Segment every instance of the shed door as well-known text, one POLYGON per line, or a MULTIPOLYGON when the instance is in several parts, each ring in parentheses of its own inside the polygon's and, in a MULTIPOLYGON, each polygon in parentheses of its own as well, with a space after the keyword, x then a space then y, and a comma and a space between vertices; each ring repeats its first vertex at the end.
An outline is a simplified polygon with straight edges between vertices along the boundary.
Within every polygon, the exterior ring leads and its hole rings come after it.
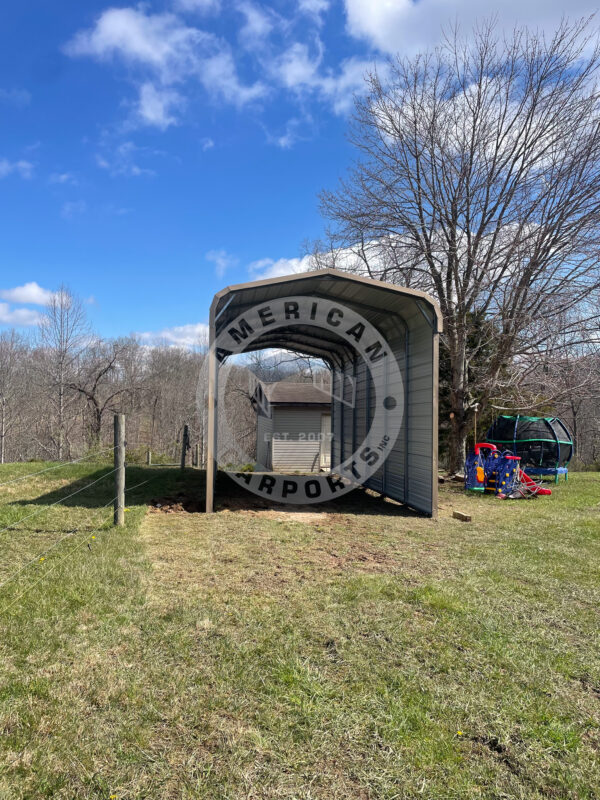
POLYGON ((331 414, 322 414, 321 419, 321 433, 320 456, 320 465, 321 469, 331 469, 331 414))

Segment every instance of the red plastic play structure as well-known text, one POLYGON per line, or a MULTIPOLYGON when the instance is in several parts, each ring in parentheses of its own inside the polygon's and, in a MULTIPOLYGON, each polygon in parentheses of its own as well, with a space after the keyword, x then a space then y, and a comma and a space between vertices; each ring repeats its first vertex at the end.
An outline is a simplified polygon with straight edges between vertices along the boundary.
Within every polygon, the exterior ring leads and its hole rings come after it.
POLYGON ((550 495, 553 493, 550 489, 543 487, 537 483, 529 476, 521 470, 519 471, 521 483, 525 484, 525 485, 531 493, 539 495, 550 495))
POLYGON ((465 467, 465 488, 472 491, 493 492, 497 497, 514 499, 539 495, 551 495, 551 490, 536 482, 519 467, 520 457, 508 452, 500 452, 495 445, 488 443, 477 443, 472 453, 468 456, 465 467), (482 451, 489 451, 486 456, 482 451))

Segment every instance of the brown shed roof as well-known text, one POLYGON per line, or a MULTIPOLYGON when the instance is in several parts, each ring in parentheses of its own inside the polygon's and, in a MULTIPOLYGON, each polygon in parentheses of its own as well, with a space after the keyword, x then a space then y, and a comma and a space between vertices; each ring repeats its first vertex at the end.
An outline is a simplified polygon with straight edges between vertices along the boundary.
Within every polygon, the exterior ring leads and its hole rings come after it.
POLYGON ((310 383, 302 383, 290 381, 282 381, 264 385, 265 391, 267 398, 271 404, 329 404, 331 401, 330 389, 327 387, 322 389, 310 383))

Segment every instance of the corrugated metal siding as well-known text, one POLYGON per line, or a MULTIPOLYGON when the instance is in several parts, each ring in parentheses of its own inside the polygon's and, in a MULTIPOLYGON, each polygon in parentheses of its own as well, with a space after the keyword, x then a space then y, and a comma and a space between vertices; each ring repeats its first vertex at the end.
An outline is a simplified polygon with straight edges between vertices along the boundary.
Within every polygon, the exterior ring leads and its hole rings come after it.
MULTIPOLYGON (((376 402, 382 402, 385 395, 389 394, 403 400, 405 418, 401 430, 384 464, 364 483, 367 487, 427 513, 432 513, 433 491, 433 436, 432 427, 434 378, 432 363, 433 331, 419 310, 415 309, 414 313, 409 315, 406 333, 401 320, 389 316, 378 318, 378 326, 392 348, 400 369, 404 385, 389 383, 389 376, 383 375, 382 380, 386 388, 381 397, 377 398, 369 369, 362 359, 358 359, 356 366, 356 392, 354 410, 334 399, 333 430, 334 469, 353 452, 353 441, 358 448, 363 442, 374 448, 386 432, 391 414, 400 413, 400 405, 397 410, 385 412, 383 424, 367 433, 371 427, 376 402), (406 372, 406 359, 408 363, 408 376, 406 372), (408 354, 404 353, 407 342, 408 354)), ((333 381, 334 398, 338 396, 342 386, 341 371, 336 371, 333 381)), ((345 374, 350 375, 354 366, 348 360, 345 365, 345 374)), ((343 396, 348 400, 350 396, 348 388, 343 396)))
POLYGON ((381 430, 373 431, 373 446, 377 445, 382 436, 388 432, 393 416, 403 414, 401 430, 381 468, 373 475, 367 485, 401 502, 406 501, 405 484, 405 433, 406 429, 405 384, 405 345, 406 335, 401 321, 390 315, 379 321, 379 327, 391 347, 398 364, 402 378, 394 383, 387 369, 382 378, 382 395, 376 399, 374 389, 371 387, 370 400, 371 414, 372 418, 376 402, 382 403, 386 396, 392 396, 398 401, 395 410, 383 410, 383 425, 381 430))
POLYGON ((342 413, 341 403, 339 399, 342 384, 340 371, 335 368, 332 372, 332 469, 341 463, 341 437, 342 413))
POLYGON ((416 509, 431 513, 433 498, 433 481, 437 481, 437 475, 433 475, 433 433, 432 426, 433 404, 433 367, 432 363, 433 343, 433 331, 419 310, 415 309, 414 313, 407 321, 410 327, 409 346, 408 401, 409 404, 408 471, 408 489, 411 505, 416 509))
POLYGON ((320 449, 319 442, 283 440, 274 438, 272 444, 272 448, 273 470, 311 472, 318 472, 320 465, 320 449))
POLYGON ((272 468, 276 470, 319 471, 320 461, 321 410, 298 407, 299 408, 273 408, 272 468))

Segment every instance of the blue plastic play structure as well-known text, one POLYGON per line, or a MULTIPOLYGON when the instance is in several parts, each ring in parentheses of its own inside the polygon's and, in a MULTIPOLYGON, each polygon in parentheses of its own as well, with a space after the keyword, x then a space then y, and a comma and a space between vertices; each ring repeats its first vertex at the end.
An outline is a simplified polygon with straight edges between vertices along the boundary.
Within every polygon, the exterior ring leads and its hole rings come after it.
POLYGON ((543 487, 523 471, 520 466, 521 458, 509 450, 499 451, 493 443, 478 443, 466 459, 465 468, 465 490, 481 492, 492 492, 499 498, 517 498, 552 494, 551 490, 543 487))
POLYGON ((511 495, 520 481, 519 458, 509 451, 500 452, 493 444, 478 443, 466 459, 465 468, 465 486, 466 490, 483 492, 488 491, 502 497, 511 495))

